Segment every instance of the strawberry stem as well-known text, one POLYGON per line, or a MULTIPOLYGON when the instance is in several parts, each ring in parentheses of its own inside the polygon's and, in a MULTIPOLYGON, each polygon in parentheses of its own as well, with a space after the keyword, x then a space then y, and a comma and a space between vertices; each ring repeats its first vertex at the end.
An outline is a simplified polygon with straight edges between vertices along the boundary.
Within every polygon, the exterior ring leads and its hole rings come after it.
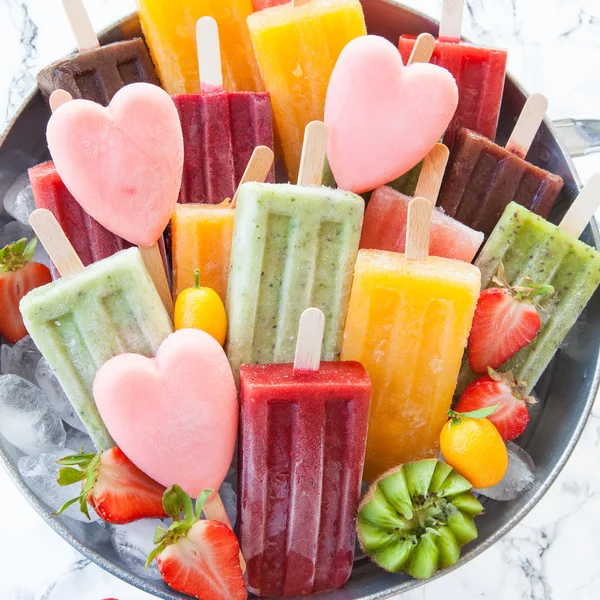
POLYGON ((26 237, 8 245, 0 250, 0 273, 5 272, 17 271, 27 265, 33 259, 37 245, 37 238, 34 237, 28 244, 26 237))

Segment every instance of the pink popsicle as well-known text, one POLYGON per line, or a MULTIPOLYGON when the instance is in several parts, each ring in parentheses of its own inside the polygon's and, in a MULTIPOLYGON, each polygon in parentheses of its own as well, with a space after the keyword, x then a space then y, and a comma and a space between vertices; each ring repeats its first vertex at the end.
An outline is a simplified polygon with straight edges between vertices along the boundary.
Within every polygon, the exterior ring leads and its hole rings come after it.
MULTIPOLYGON (((373 193, 366 210, 360 245, 360 249, 369 249, 384 250, 404 253, 405 249, 408 214, 408 208, 411 198, 400 193, 387 186, 382 186, 373 193)), ((440 209, 432 212, 430 235, 430 255, 471 262, 474 258, 484 240, 484 234, 474 230, 446 215, 440 209)))
POLYGON ((133 354, 124 354, 111 359, 98 372, 94 385, 94 397, 101 416, 114 440, 133 463, 152 478, 166 487, 177 483, 194 498, 206 488, 219 489, 231 464, 237 435, 238 417, 238 400, 233 376, 225 354, 219 343, 208 334, 200 330, 183 329, 170 336, 160 347, 154 360, 133 354))
POLYGON ((169 95, 158 87, 150 84, 139 83, 126 86, 116 94, 107 109, 88 100, 74 100, 63 105, 53 113, 47 128, 48 144, 57 170, 70 192, 88 213, 110 231, 136 245, 146 248, 154 246, 166 227, 174 210, 180 190, 183 165, 183 139, 178 113, 169 95))
POLYGON ((455 112, 458 102, 458 90, 453 77, 448 71, 435 65, 419 63, 406 67, 396 47, 384 38, 370 35, 354 39, 343 50, 333 71, 328 90, 325 109, 325 122, 330 132, 327 152, 331 169, 340 188, 360 194, 374 189, 398 178, 419 163, 430 151, 446 129, 455 112))

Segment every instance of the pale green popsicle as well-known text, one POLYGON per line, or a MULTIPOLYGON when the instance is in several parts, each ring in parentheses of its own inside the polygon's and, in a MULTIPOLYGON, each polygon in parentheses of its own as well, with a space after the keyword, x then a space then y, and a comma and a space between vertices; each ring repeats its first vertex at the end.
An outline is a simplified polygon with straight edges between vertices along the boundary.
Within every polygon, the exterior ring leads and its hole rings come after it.
POLYGON ((22 299, 20 307, 27 329, 37 346, 56 374, 66 394, 86 427, 100 452, 115 445, 100 417, 93 398, 93 383, 98 369, 111 358, 121 353, 137 353, 149 357, 154 356, 160 345, 172 332, 171 322, 137 248, 130 248, 89 266, 82 273, 33 290, 22 299))
MULTIPOLYGON (((502 372, 512 370, 518 380, 527 382, 527 394, 531 391, 592 296, 600 283, 600 253, 532 212, 513 202, 507 206, 499 222, 488 240, 475 264, 482 270, 482 289, 493 287, 492 277, 496 276, 501 262, 505 267, 507 278, 511 285, 526 285, 525 278, 529 277, 538 285, 551 284, 555 289, 555 294, 540 301, 541 328, 536 338, 500 368, 502 372)), ((461 394, 467 384, 477 377, 471 370, 465 356, 456 393, 461 394)))
POLYGON ((227 298, 228 332, 227 353, 236 377, 241 364, 267 364, 293 362, 300 318, 305 308, 316 307, 325 312, 326 322, 322 360, 339 360, 352 280, 358 249, 364 212, 364 200, 355 194, 323 187, 246 183, 239 190, 236 212, 227 298))

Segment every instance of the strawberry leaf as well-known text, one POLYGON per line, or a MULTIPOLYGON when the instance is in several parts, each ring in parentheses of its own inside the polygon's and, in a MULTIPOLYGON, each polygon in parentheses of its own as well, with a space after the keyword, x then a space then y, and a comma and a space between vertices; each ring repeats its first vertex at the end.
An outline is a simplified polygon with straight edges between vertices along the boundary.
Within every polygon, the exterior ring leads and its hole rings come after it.
POLYGON ((194 520, 194 510, 192 501, 188 494, 178 485, 173 485, 166 490, 163 496, 163 507, 166 513, 175 521, 184 521, 192 523, 194 520), (183 519, 180 517, 183 512, 183 519))
POLYGON ((154 544, 159 544, 163 542, 163 541, 166 537, 168 533, 168 530, 161 526, 158 526, 155 532, 153 540, 154 544))
POLYGON ((22 252, 22 256, 23 260, 27 263, 33 260, 38 241, 35 236, 27 245, 22 252))
POLYGON ((61 514, 72 505, 79 501, 79 497, 71 499, 67 502, 55 513, 54 512, 54 516, 58 516, 61 514))
POLYGON ((500 403, 496 404, 496 405, 483 408, 478 410, 465 413, 461 413, 451 410, 448 412, 448 416, 453 417, 451 418, 459 420, 462 418, 483 419, 488 417, 495 413, 500 407, 500 403))
POLYGON ((68 486, 81 481, 86 478, 86 472, 84 471, 68 467, 60 470, 57 476, 57 480, 58 484, 62 487, 68 486))
POLYGON ((214 490, 210 489, 206 489, 199 495, 196 501, 196 521, 200 519, 206 503, 211 495, 213 494, 214 490))

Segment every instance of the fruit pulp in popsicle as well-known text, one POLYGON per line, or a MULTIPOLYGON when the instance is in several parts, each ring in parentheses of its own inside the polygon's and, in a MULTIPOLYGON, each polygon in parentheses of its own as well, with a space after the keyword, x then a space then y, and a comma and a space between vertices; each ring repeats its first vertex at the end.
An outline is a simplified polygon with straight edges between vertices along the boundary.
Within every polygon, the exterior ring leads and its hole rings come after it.
MULTIPOLYGON (((360 245, 361 249, 375 249, 404 253, 405 249, 408 217, 408 209, 411 198, 398 192, 387 186, 382 186, 373 192, 366 210, 360 245)), ((432 214, 429 255, 472 262, 484 239, 484 235, 449 217, 439 210, 435 210, 432 214)))
POLYGON ((93 398, 93 383, 98 369, 111 358, 119 354, 134 353, 150 357, 154 356, 159 346, 172 332, 171 321, 147 271, 138 248, 130 248, 89 266, 80 274, 61 279, 32 291, 21 300, 20 308, 29 334, 57 376, 65 392, 90 434, 98 450, 103 451, 115 445, 100 417, 93 398))
POLYGON ((227 353, 236 376, 242 364, 265 364, 291 362, 294 358, 300 316, 308 307, 317 307, 325 313, 326 323, 323 350, 323 360, 338 360, 341 348, 342 336, 364 211, 364 199, 351 193, 324 188, 252 183, 244 183, 239 190, 235 219, 227 297, 228 331, 227 353))
MULTIPOLYGON (((269 93, 218 92, 197 94, 177 95, 173 98, 181 120, 184 139, 184 169, 179 203, 197 203, 218 204, 234 196, 254 149, 258 146, 274 147, 272 115, 269 93)), ((268 180, 274 183, 274 170, 272 170, 268 180)))
POLYGON ((277 131, 290 181, 295 182, 298 175, 305 128, 313 120, 323 120, 326 92, 333 69, 342 50, 352 39, 367 34, 362 7, 359 0, 314 0, 296 7, 290 3, 257 12, 247 19, 256 56, 261 70, 266 89, 270 92, 277 131))
POLYGON ((211 288, 218 293, 222 301, 226 302, 226 297, 234 223, 235 210, 230 208, 230 204, 227 200, 221 205, 178 205, 172 219, 172 251, 174 296, 179 295, 183 290, 194 286, 194 273, 196 269, 200 271, 199 281, 201 286, 211 288))
POLYGON ((495 227, 508 204, 514 201, 545 218, 550 214, 563 186, 562 178, 529 163, 473 131, 464 129, 459 132, 440 194, 438 205, 450 216, 488 236, 495 227))
MULTIPOLYGON (((438 39, 430 62, 447 69, 454 77, 459 89, 459 104, 455 115, 443 139, 445 145, 452 150, 459 130, 464 127, 471 129, 492 140, 495 138, 503 92, 506 72, 507 52, 503 50, 480 47, 458 41, 438 39)), ((405 64, 409 59, 417 37, 403 34, 398 45, 405 64)))
POLYGON ((253 12, 251 0, 138 0, 139 15, 145 37, 164 88, 170 95, 200 93, 200 76, 198 62, 196 30, 197 21, 204 16, 211 16, 217 21, 221 43, 221 56, 223 73, 224 89, 231 91, 260 91, 264 89, 257 64, 253 54, 246 19, 253 12))
MULTIPOLYGON (((504 267, 510 285, 526 285, 526 277, 531 278, 536 285, 550 284, 555 288, 555 294, 541 299, 539 312, 541 320, 541 327, 535 339, 516 354, 498 370, 503 372, 511 369, 517 380, 527 382, 526 393, 530 393, 594 293, 600 283, 600 253, 581 241, 577 240, 554 225, 512 201, 506 209, 500 221, 482 250, 476 262, 482 273, 482 285, 484 289, 496 286, 492 280, 497 274, 501 262, 504 267)), ((469 382, 477 377, 471 370, 465 356, 456 393, 461 393, 469 382)))
POLYGON ((480 273, 478 268, 465 262, 429 256, 425 261, 409 260, 403 254, 373 250, 361 250, 358 256, 345 330, 341 359, 359 361, 365 366, 371 378, 373 388, 365 469, 365 481, 371 481, 389 469, 400 464, 438 456, 440 431, 446 421, 480 289, 480 273))
POLYGON ((250 591, 259 596, 296 596, 335 589, 346 583, 352 570, 355 544, 355 519, 359 501, 366 442, 371 385, 365 369, 358 363, 321 363, 320 371, 295 374, 292 364, 264 365, 243 365, 240 376, 241 404, 239 478, 240 500, 239 530, 241 550, 248 561, 247 580, 250 591))
POLYGON ((37 82, 46 100, 55 90, 62 89, 66 91, 75 99, 87 99, 107 106, 118 91, 125 85, 142 82, 160 86, 160 82, 143 39, 137 39, 113 43, 93 49, 81 51, 66 59, 62 59, 41 70, 37 77, 37 82))

